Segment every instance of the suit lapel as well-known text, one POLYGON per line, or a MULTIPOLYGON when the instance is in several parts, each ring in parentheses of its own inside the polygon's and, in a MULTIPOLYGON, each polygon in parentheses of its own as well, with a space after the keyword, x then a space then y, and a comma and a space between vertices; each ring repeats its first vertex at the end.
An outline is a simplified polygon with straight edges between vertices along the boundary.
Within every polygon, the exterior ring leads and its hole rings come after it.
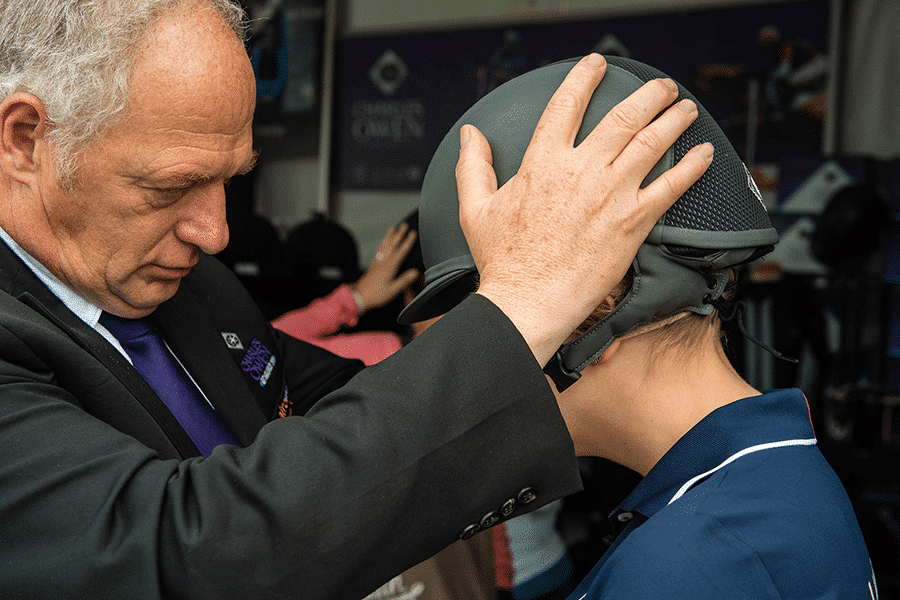
POLYGON ((196 447, 172 414, 142 377, 121 354, 95 331, 66 307, 15 255, 4 243, 0 242, 0 288, 48 320, 74 340, 77 344, 96 358, 127 388, 139 403, 152 417, 169 439, 181 456, 186 457, 201 455, 196 447))
MULTIPOLYGON (((209 319, 200 303, 183 282, 176 295, 157 309, 150 317, 170 347, 244 446, 249 445, 268 418, 258 400, 249 390, 242 374, 229 353, 220 332, 209 319)), ((15 255, 5 244, 0 241, 0 288, 52 322, 102 363, 132 394, 163 430, 182 457, 199 456, 199 451, 169 410, 143 378, 123 356, 94 330, 68 309, 15 255)))
POLYGON ((244 447, 251 444, 260 428, 269 420, 249 390, 240 371, 229 353, 221 333, 210 320, 200 303, 183 281, 179 290, 173 298, 159 306, 150 317, 171 348, 244 447))

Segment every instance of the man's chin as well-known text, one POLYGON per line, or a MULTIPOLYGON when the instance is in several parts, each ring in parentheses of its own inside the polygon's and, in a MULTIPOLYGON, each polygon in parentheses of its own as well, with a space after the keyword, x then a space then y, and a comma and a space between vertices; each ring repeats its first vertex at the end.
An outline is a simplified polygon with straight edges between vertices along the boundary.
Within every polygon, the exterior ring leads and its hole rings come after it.
POLYGON ((157 280, 148 284, 144 284, 140 290, 134 291, 130 290, 116 296, 116 305, 109 311, 125 318, 141 318, 150 314, 161 304, 172 298, 178 290, 180 283, 180 279, 172 280, 157 280))

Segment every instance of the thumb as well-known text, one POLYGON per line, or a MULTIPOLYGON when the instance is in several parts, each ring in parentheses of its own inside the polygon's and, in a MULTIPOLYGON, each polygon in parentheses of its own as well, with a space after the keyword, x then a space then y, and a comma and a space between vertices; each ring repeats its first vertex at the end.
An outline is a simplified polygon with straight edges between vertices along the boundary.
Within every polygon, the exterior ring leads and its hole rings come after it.
POLYGON ((456 178, 460 209, 460 221, 465 230, 466 223, 474 219, 488 200, 497 190, 497 178, 492 166, 492 157, 490 145, 485 137, 476 127, 467 124, 460 129, 461 150, 456 169, 456 178))

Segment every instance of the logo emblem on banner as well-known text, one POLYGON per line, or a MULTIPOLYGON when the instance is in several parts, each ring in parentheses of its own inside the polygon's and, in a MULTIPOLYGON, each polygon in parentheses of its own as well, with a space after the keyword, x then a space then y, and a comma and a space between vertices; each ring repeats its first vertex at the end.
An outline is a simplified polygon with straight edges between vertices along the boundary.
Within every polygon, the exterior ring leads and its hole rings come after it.
POLYGON ((384 52, 374 64, 369 72, 370 79, 379 89, 386 96, 391 96, 399 87, 405 81, 408 74, 408 67, 403 61, 394 51, 389 49, 384 52))

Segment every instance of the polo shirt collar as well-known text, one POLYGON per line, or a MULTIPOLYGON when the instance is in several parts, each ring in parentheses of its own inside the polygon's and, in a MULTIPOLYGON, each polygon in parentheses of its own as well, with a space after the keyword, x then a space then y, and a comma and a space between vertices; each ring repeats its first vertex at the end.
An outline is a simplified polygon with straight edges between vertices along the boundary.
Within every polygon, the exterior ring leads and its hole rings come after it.
POLYGON ((716 467, 735 454, 756 445, 795 439, 815 438, 806 398, 799 389, 772 390, 762 395, 742 399, 719 408, 709 414, 676 442, 609 517, 613 532, 618 535, 635 514, 642 523, 666 506, 683 485, 692 478, 716 467))

